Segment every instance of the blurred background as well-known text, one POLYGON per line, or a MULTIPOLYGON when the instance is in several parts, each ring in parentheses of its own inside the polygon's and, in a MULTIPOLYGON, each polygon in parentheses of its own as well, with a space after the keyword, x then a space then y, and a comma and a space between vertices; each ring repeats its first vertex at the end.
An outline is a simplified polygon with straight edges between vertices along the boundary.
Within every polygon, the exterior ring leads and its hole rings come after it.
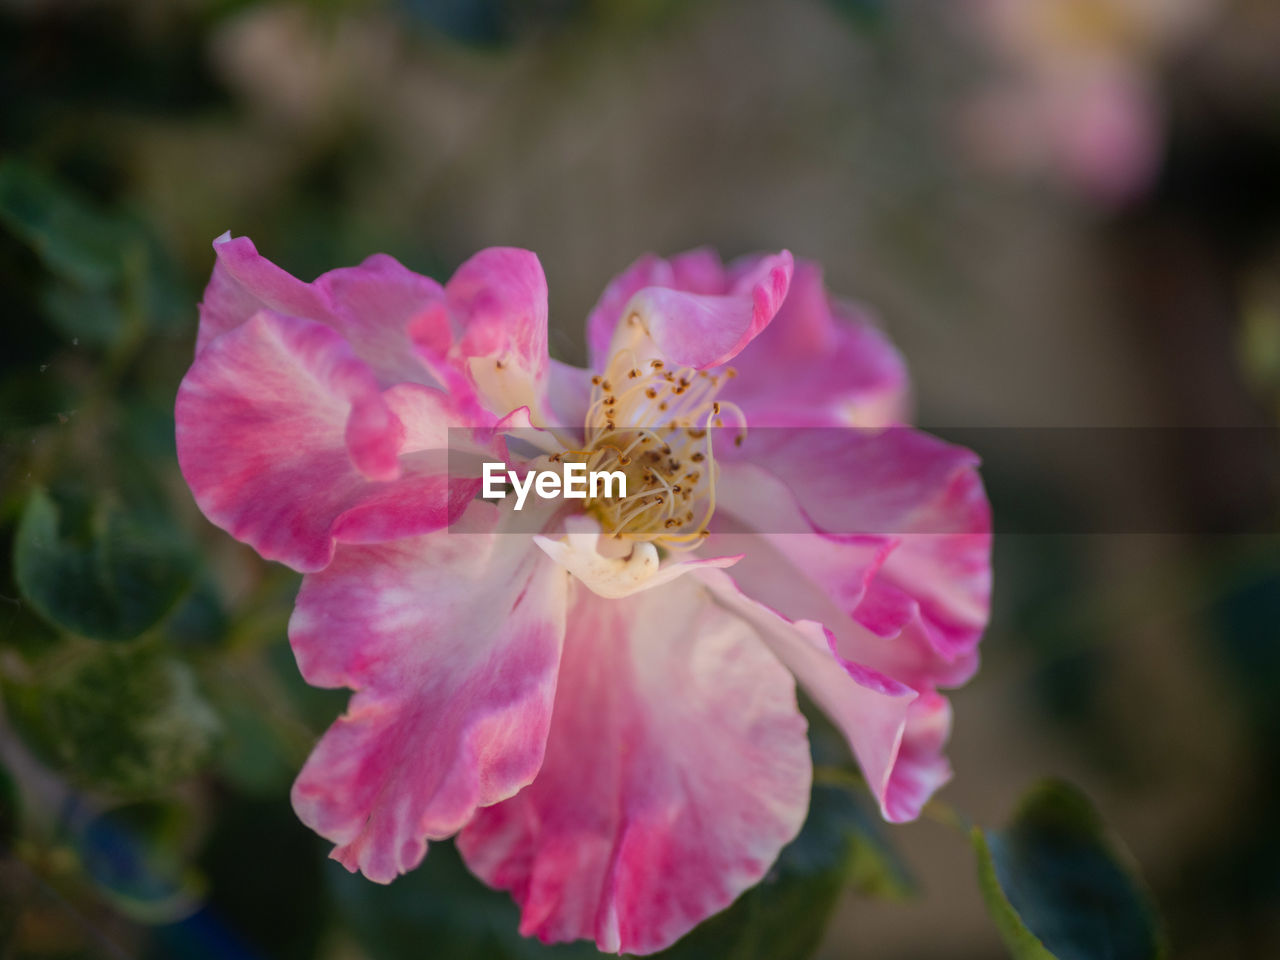
MULTIPOLYGON (((581 362, 583 319, 608 279, 639 255, 711 244, 727 256, 779 246, 824 263, 831 289, 869 305, 909 360, 923 426, 983 429, 1006 438, 986 474, 998 519, 995 612, 980 674, 955 696, 954 778, 943 799, 981 824, 1000 824, 1035 777, 1062 774, 1084 788, 1143 868, 1178 958, 1280 957, 1280 541, 1274 535, 1280 402, 1280 7, 1270 0, 496 0, 0 0, 0 850, 0 958, 215 957, 316 960, 594 956, 592 949, 550 951, 513 939, 514 911, 465 877, 448 845, 435 846, 425 868, 385 889, 348 877, 290 811, 287 789, 316 736, 342 708, 346 695, 303 686, 284 637, 297 576, 264 562, 199 517, 176 468, 171 404, 193 349, 198 299, 222 231, 251 236, 264 255, 305 279, 381 250, 440 280, 477 248, 508 243, 537 250, 550 281, 553 355, 581 362), (1059 427, 1110 436, 1116 462, 1074 455, 1059 427), (1138 529, 1091 519, 1098 503, 1139 503, 1151 518, 1138 529)), ((874 830, 881 881, 839 891, 818 957, 993 958, 1006 955, 982 905, 966 840, 931 820, 874 830)))

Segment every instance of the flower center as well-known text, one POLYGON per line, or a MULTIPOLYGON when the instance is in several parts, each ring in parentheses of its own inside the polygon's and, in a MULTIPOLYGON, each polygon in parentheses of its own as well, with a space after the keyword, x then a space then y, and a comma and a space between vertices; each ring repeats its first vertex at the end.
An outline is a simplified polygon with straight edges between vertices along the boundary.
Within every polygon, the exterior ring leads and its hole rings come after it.
POLYGON ((645 356, 648 338, 635 316, 626 321, 633 331, 626 344, 614 352, 603 373, 592 378, 592 396, 585 423, 583 448, 558 454, 552 460, 585 463, 588 471, 621 471, 626 477, 626 496, 589 498, 584 508, 599 520, 605 532, 616 538, 656 542, 670 549, 692 549, 708 535, 708 526, 715 509, 716 466, 714 451, 716 428, 725 428, 728 415, 736 428, 731 441, 740 445, 746 433, 746 418, 736 405, 714 399, 724 384, 737 374, 731 367, 713 373, 689 368, 669 369, 663 360, 645 356))

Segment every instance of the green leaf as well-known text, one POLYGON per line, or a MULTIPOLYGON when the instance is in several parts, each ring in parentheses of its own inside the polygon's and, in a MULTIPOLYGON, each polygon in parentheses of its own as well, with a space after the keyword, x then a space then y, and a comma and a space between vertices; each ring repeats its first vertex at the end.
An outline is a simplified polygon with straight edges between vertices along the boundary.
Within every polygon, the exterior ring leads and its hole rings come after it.
POLYGON ((96 647, 80 650, 70 661, 45 667, 41 675, 24 681, 6 679, 3 685, 5 703, 14 728, 38 755, 85 785, 104 788, 125 795, 144 795, 192 775, 202 766, 220 729, 219 720, 199 693, 188 667, 151 650, 96 647))
POLYGON ((172 532, 98 502, 77 518, 65 513, 44 490, 37 489, 30 496, 19 524, 14 547, 15 578, 24 598, 49 622, 71 632, 100 640, 126 640, 142 634, 173 608, 192 583, 194 557, 172 532))
POLYGON ((1125 853, 1111 837, 1089 800, 1075 788, 1058 781, 1047 781, 1033 788, 1024 798, 1006 830, 972 829, 972 839, 977 857, 980 885, 991 915, 1015 960, 1151 960, 1164 956, 1163 939, 1151 900, 1125 853))

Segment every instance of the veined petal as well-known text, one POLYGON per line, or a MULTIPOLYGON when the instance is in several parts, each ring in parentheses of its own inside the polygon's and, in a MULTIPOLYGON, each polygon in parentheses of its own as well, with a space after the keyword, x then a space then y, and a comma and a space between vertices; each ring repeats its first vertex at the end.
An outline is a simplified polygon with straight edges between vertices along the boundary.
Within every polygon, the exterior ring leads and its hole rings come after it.
POLYGON ((444 296, 438 283, 408 270, 389 256, 373 255, 358 266, 330 271, 311 284, 298 280, 260 255, 248 237, 232 238, 228 232, 213 242, 217 260, 200 308, 200 325, 197 343, 197 355, 218 336, 240 326, 262 310, 313 320, 337 330, 351 345, 356 354, 368 364, 384 387, 401 381, 430 382, 430 376, 414 354, 405 329, 409 321, 444 296))
POLYGON ((907 822, 915 819, 935 792, 951 779, 952 771, 943 751, 950 733, 952 716, 949 700, 934 691, 927 691, 914 700, 909 707, 897 758, 892 770, 882 803, 885 818, 891 822, 907 822))
POLYGON ((588 340, 594 367, 601 370, 612 350, 610 344, 620 323, 628 316, 636 315, 651 339, 658 355, 675 363, 701 369, 729 362, 771 322, 787 295, 794 263, 788 251, 749 258, 726 269, 710 250, 696 250, 665 261, 652 256, 641 258, 611 283, 588 319, 588 340))
POLYGON ((908 429, 868 431, 819 429, 756 431, 742 448, 743 461, 723 461, 718 484, 718 528, 703 549, 745 554, 730 578, 715 579, 716 571, 699 571, 698 578, 714 584, 748 616, 750 602, 758 605, 752 621, 763 631, 772 623, 777 652, 841 728, 889 820, 911 819, 951 772, 942 753, 950 721, 949 709, 934 688, 964 683, 977 667, 977 644, 986 623, 990 588, 990 512, 970 453, 908 429), (869 696, 866 669, 885 681, 878 700, 869 696))
POLYGON ((742 408, 753 427, 885 426, 904 421, 910 404, 907 373, 902 358, 885 337, 858 309, 833 302, 826 290, 819 265, 798 260, 787 296, 772 323, 733 360, 739 376, 727 385, 722 396, 742 408))
POLYGON ((718 607, 692 578, 684 577, 658 588, 608 602, 578 587, 570 615, 555 712, 542 769, 534 783, 509 800, 481 811, 459 836, 459 848, 470 868, 490 885, 509 890, 522 909, 521 932, 551 942, 590 938, 604 951, 643 954, 661 950, 762 878, 784 844, 798 832, 806 812, 811 771, 803 719, 797 710, 791 678, 747 625, 718 607))
POLYGON ((316 278, 315 287, 325 294, 331 306, 333 325, 352 343, 358 354, 377 372, 384 385, 400 382, 432 382, 413 350, 407 330, 410 320, 441 300, 443 292, 439 282, 409 270, 392 257, 375 253, 357 266, 335 269, 316 278))
POLYGON ((516 248, 491 248, 481 251, 462 264, 445 286, 445 301, 415 317, 408 330, 419 355, 442 383, 458 398, 471 397, 493 416, 500 417, 521 406, 528 407, 537 425, 547 425, 546 399, 549 358, 547 347, 547 285, 541 266, 534 253, 516 248))
POLYGON ((810 620, 793 620, 742 593, 729 574, 720 570, 701 570, 694 576, 712 589, 718 600, 753 626, 845 736, 886 819, 894 823, 914 819, 933 792, 949 779, 950 771, 941 753, 949 727, 950 712, 943 713, 933 704, 943 699, 931 693, 928 711, 920 712, 920 692, 866 665, 846 659, 840 654, 836 637, 821 624, 810 620))
POLYGON ((784 251, 762 259, 724 295, 698 294, 660 287, 649 287, 637 292, 624 309, 624 314, 637 314, 661 356, 675 363, 701 369, 728 363, 771 322, 787 294, 792 274, 792 255, 784 251))
POLYGON ((463 455, 474 454, 497 460, 505 459, 505 444, 487 429, 459 430, 468 422, 448 395, 439 390, 407 382, 382 393, 387 406, 403 425, 404 439, 400 449, 401 477, 393 482, 378 485, 363 491, 357 503, 336 517, 331 532, 335 540, 352 543, 374 543, 432 532, 456 520, 482 489, 477 469, 468 471, 463 455))
POLYGON ((534 778, 542 761, 564 634, 567 577, 526 538, 499 529, 500 507, 476 500, 453 530, 371 546, 341 546, 329 568, 304 580, 288 632, 303 675, 312 685, 356 689, 347 711, 322 738, 297 779, 292 794, 295 810, 307 825, 335 843, 334 859, 383 883, 420 863, 428 841, 453 835, 482 807, 508 798, 534 778))
MULTIPOLYGON (((212 341, 200 352, 179 389, 176 405, 176 438, 180 466, 198 505, 209 519, 265 556, 302 571, 319 570, 331 560, 335 536, 363 540, 420 533, 446 525, 462 506, 449 500, 448 488, 424 479, 423 464, 398 462, 407 434, 394 406, 407 413, 409 406, 380 393, 375 376, 333 329, 313 321, 264 312, 212 341)), ((446 413, 440 392, 414 387, 435 400, 440 417, 446 413)))
POLYGON ((892 636, 911 626, 945 662, 972 657, 987 622, 990 598, 990 507, 976 469, 975 454, 906 427, 881 430, 761 430, 751 435, 740 451, 728 455, 742 459, 723 466, 718 492, 722 509, 763 531, 807 529, 776 512, 799 509, 813 530, 831 541, 857 543, 869 536, 891 539, 894 545, 858 600, 867 604, 860 612, 843 597, 841 605, 879 636, 892 636))

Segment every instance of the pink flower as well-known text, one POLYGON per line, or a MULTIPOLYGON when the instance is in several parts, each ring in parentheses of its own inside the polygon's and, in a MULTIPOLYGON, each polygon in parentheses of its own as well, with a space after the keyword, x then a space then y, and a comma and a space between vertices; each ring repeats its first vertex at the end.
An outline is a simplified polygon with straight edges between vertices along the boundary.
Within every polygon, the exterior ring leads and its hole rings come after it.
POLYGON ((592 372, 547 358, 547 288, 536 256, 517 249, 482 250, 442 287, 379 255, 305 285, 259 257, 249 240, 222 237, 203 306, 196 358, 177 395, 177 443, 182 470, 204 514, 257 551, 305 573, 288 634, 307 682, 355 690, 348 709, 319 742, 292 790, 299 818, 335 844, 334 858, 382 883, 420 863, 431 840, 454 836, 469 867, 489 885, 509 890, 522 909, 521 932, 550 942, 592 937, 602 950, 648 953, 665 947, 760 880, 806 816, 812 768, 795 679, 844 732, 887 820, 910 820, 951 773, 942 752, 952 717, 939 688, 963 683, 974 671, 989 598, 989 510, 972 454, 902 426, 907 385, 900 357, 858 311, 828 298, 819 268, 780 252, 724 265, 708 250, 638 261, 610 284, 587 322, 592 372), (523 470, 569 460, 612 465, 630 477, 627 499, 540 501, 517 514, 510 502, 477 499, 478 479, 451 480, 446 448, 459 446, 523 470))
POLYGON ((966 117, 968 139, 980 157, 995 167, 1051 171, 1103 203, 1122 203, 1145 191, 1158 173, 1163 150, 1165 107, 1159 92, 1159 74, 1166 61, 1212 14, 1219 0, 973 0, 968 9, 988 46, 1000 61, 1003 75, 976 99, 966 117))

